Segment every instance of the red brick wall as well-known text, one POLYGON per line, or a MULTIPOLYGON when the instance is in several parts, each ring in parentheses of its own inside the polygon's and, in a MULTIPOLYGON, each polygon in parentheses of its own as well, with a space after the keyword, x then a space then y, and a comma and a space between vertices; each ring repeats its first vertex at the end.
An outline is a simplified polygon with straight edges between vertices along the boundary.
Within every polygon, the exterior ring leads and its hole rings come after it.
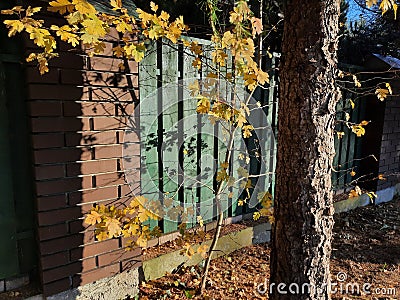
MULTIPOLYGON (((380 180, 378 183, 378 191, 395 185, 400 182, 400 98, 398 97, 389 97, 386 101, 384 120, 379 167, 379 173, 386 175, 386 180, 380 180)), ((398 94, 400 90, 400 84, 392 84, 394 94, 398 94)))
MULTIPOLYGON (((127 253, 122 247, 122 240, 114 239, 95 243, 92 229, 83 224, 83 215, 96 203, 120 203, 130 199, 129 189, 124 179, 122 156, 122 145, 127 116, 133 113, 134 104, 138 96, 137 64, 129 61, 128 75, 119 73, 118 65, 121 61, 108 57, 93 57, 73 53, 62 44, 60 57, 51 62, 50 73, 40 77, 36 66, 27 66, 26 77, 28 96, 27 102, 30 120, 35 178, 39 250, 43 293, 49 296, 123 271, 127 266, 136 267, 140 265, 140 249, 127 253)), ((107 43, 107 49, 111 48, 113 44, 107 43)), ((137 160, 140 156, 138 146, 137 160)))

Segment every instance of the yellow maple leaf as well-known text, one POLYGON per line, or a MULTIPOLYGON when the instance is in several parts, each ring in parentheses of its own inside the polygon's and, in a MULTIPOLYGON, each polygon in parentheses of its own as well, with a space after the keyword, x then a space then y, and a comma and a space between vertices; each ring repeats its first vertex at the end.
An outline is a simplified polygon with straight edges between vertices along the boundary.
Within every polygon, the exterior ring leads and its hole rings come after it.
POLYGON ((91 225, 95 225, 97 223, 101 223, 102 219, 101 215, 97 212, 93 210, 91 210, 90 214, 87 214, 85 218, 85 223, 91 225))
POLYGON ((170 17, 170 16, 167 12, 163 11, 162 11, 159 17, 161 20, 168 21, 170 17))
POLYGON ((26 8, 26 16, 29 17, 38 12, 41 10, 41 7, 34 7, 32 8, 31 6, 28 6, 27 10, 26 8))
POLYGON ((365 134, 365 128, 364 128, 360 125, 355 125, 351 126, 352 130, 357 136, 358 137, 360 137, 365 134))
POLYGON ((52 50, 56 48, 56 44, 55 40, 47 29, 39 28, 30 28, 26 30, 28 31, 30 35, 29 34, 30 39, 32 39, 37 46, 44 48, 46 52, 52 52, 52 50))
POLYGON ((261 70, 258 70, 257 73, 257 80, 259 84, 263 85, 268 82, 269 82, 269 77, 268 73, 265 72, 261 70))
POLYGON ((239 111, 237 115, 236 114, 236 119, 237 125, 239 128, 243 128, 243 126, 247 121, 246 117, 245 117, 244 113, 243 113, 239 111))
POLYGON ((370 7, 368 8, 372 7, 372 6, 377 4, 377 0, 366 0, 367 7, 370 7))
POLYGON ((184 246, 183 247, 183 251, 182 249, 181 254, 183 254, 187 256, 189 258, 191 258, 195 252, 191 245, 189 244, 191 243, 186 242, 184 246))
POLYGON ((245 86, 247 86, 248 87, 250 91, 252 91, 256 88, 257 84, 257 75, 253 73, 245 73, 243 76, 243 78, 245 82, 245 86))
POLYGON ((124 46, 124 50, 128 58, 133 58, 136 62, 140 62, 144 57, 146 48, 145 49, 144 43, 134 44, 136 43, 131 43, 124 46))
POLYGON ((258 193, 257 198, 257 199, 262 206, 264 207, 268 207, 272 206, 272 194, 267 191, 266 192, 262 192, 258 193))
POLYGON ((231 11, 233 12, 230 12, 230 16, 229 21, 231 24, 237 24, 243 21, 243 16, 235 11, 231 11))
POLYGON ((157 12, 158 8, 158 4, 157 6, 154 2, 151 1, 150 3, 150 7, 153 12, 157 12))
POLYGON ((125 22, 126 21, 120 20, 119 20, 116 25, 116 27, 115 27, 117 31, 123 33, 128 32, 132 32, 133 30, 132 25, 125 22))
POLYGON ((210 100, 208 98, 204 97, 200 97, 200 99, 198 101, 197 107, 196 111, 200 114, 205 114, 209 112, 211 107, 210 100))
POLYGON ((203 54, 202 46, 200 45, 196 42, 191 42, 190 47, 189 49, 196 55, 198 56, 203 54))
POLYGON ((253 220, 255 220, 255 221, 259 219, 261 217, 261 213, 257 211, 258 212, 254 212, 253 215, 253 220))
POLYGON ((228 179, 229 179, 229 177, 226 171, 226 169, 222 169, 217 172, 216 181, 219 182, 224 181, 228 179))
POLYGON ((105 221, 105 225, 107 229, 109 238, 116 237, 117 237, 121 234, 122 230, 120 225, 121 225, 120 221, 114 218, 110 217, 106 217, 105 221))
POLYGON ((193 60, 192 65, 193 67, 199 69, 201 68, 202 63, 200 58, 197 57, 193 60))
POLYGON ((48 10, 52 12, 57 12, 61 14, 64 14, 68 12, 71 13, 73 12, 75 6, 68 0, 54 0, 56 1, 51 1, 49 4, 48 10))
POLYGON ((252 135, 251 131, 255 129, 254 128, 252 125, 245 125, 242 127, 243 131, 243 137, 245 138, 249 138, 251 135, 252 137, 252 135))
POLYGON ((1 14, 8 15, 13 15, 15 13, 13 9, 7 9, 5 10, 1 10, 1 14))
POLYGON ((217 49, 211 53, 212 59, 212 60, 215 64, 219 64, 221 66, 225 66, 226 62, 226 60, 228 57, 228 56, 224 51, 220 50, 217 49))
POLYGON ((9 37, 14 36, 18 31, 18 33, 22 32, 25 28, 25 25, 19 20, 5 20, 4 23, 9 30, 8 35, 9 37))
POLYGON ((140 226, 138 224, 131 222, 127 224, 126 224, 122 232, 125 237, 129 237, 137 235, 140 231, 140 226))
POLYGON ((263 30, 263 26, 262 22, 260 18, 252 17, 250 20, 252 24, 252 34, 254 38, 256 34, 261 34, 263 30))
POLYGON ((232 33, 231 31, 226 31, 223 36, 222 38, 221 45, 222 43, 222 48, 227 48, 232 47, 234 46, 236 42, 236 38, 235 37, 232 33))
POLYGON ((137 216, 140 222, 142 223, 148 220, 149 219, 148 215, 146 211, 146 209, 142 208, 140 208, 138 212, 137 216))
POLYGON ((81 40, 84 44, 91 45, 95 44, 99 42, 98 36, 97 35, 87 34, 89 33, 85 33, 80 36, 81 40))
POLYGON ((136 241, 136 244, 140 247, 146 247, 147 245, 147 240, 146 236, 142 234, 143 235, 139 235, 136 241))
POLYGON ((380 101, 384 101, 387 97, 389 93, 389 90, 387 89, 377 88, 375 92, 375 93, 377 96, 377 97, 380 101))
POLYGON ((60 37, 62 41, 65 41, 71 44, 75 47, 75 46, 79 44, 78 36, 76 34, 72 33, 71 32, 72 28, 67 25, 65 25, 61 27, 55 26, 57 25, 52 25, 51 28, 52 30, 56 31, 56 35, 60 37))
POLYGON ((76 11, 66 16, 66 18, 69 24, 71 25, 75 25, 79 24, 83 21, 84 17, 83 16, 79 11, 76 11))
POLYGON ((114 46, 113 51, 114 55, 119 58, 123 57, 125 53, 123 48, 119 45, 115 47, 114 46))
POLYGON ((99 19, 98 17, 92 14, 81 23, 84 28, 85 32, 86 33, 90 35, 98 36, 102 37, 106 35, 107 31, 106 30, 107 24, 99 19))
POLYGON ((353 169, 350 173, 350 174, 353 178, 356 174, 356 173, 353 169))
POLYGON ((98 241, 102 241, 108 239, 108 233, 105 231, 100 231, 96 232, 96 238, 98 241))
POLYGON ((71 2, 75 5, 75 9, 81 13, 82 14, 95 14, 96 12, 96 10, 93 5, 92 5, 85 0, 74 0, 71 2))

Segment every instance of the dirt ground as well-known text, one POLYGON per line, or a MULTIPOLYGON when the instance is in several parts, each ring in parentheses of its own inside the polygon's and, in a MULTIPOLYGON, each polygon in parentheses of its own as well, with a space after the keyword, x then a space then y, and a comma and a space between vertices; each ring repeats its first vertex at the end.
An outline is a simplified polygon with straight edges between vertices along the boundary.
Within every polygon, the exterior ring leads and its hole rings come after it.
MULTIPOLYGON (((333 247, 331 264, 332 282, 337 283, 336 289, 337 293, 332 295, 333 300, 360 299, 400 299, 400 199, 377 206, 369 206, 356 209, 350 212, 335 215, 335 222, 333 247)), ((210 280, 206 297, 195 296, 194 291, 199 284, 201 271, 199 267, 192 267, 181 269, 175 274, 168 274, 162 278, 145 283, 140 288, 139 299, 147 300, 178 299, 213 299, 218 300, 267 299, 266 295, 262 294, 264 286, 259 284, 265 283, 269 276, 269 260, 270 250, 268 244, 262 244, 241 249, 228 256, 213 260, 210 272, 210 280)), ((35 284, 10 292, 0 293, 0 300, 20 300, 39 293, 35 284)), ((175 245, 171 243, 150 250, 143 253, 146 258, 156 256, 174 249, 175 245)), ((235 224, 226 227, 222 232, 227 233, 245 228, 247 224, 235 224)))
MULTIPOLYGON (((335 215, 335 222, 333 247, 331 264, 332 282, 337 284, 332 288, 337 292, 332 294, 332 299, 380 299, 400 299, 400 199, 376 206, 369 206, 356 209, 350 212, 335 215)), ((259 285, 268 281, 269 273, 269 260, 270 250, 268 244, 262 244, 241 249, 226 257, 220 257, 212 262, 210 279, 206 297, 195 296, 194 290, 199 285, 201 270, 197 267, 182 268, 176 274, 169 274, 159 279, 147 282, 140 287, 140 299, 146 300, 175 299, 268 299, 263 292, 264 285, 259 285)))

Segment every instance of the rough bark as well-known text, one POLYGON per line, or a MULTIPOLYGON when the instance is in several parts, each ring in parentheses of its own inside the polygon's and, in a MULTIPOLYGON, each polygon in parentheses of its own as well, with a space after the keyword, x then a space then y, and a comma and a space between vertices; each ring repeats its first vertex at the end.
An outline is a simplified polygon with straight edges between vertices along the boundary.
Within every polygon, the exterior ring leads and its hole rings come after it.
POLYGON ((272 252, 271 257, 270 299, 330 299, 330 279, 329 266, 333 221, 333 209, 331 185, 331 170, 334 153, 334 139, 333 132, 335 107, 340 94, 334 83, 337 60, 336 56, 339 8, 340 0, 293 0, 287 2, 285 16, 282 56, 280 71, 280 90, 278 124, 278 136, 277 175, 275 199, 275 223, 273 227, 272 252), (301 293, 292 294, 298 285, 301 293), (280 289, 288 293, 278 293, 278 286, 281 282, 280 289), (304 284, 304 293, 301 292, 304 284), (308 283, 312 288, 307 288, 308 283))

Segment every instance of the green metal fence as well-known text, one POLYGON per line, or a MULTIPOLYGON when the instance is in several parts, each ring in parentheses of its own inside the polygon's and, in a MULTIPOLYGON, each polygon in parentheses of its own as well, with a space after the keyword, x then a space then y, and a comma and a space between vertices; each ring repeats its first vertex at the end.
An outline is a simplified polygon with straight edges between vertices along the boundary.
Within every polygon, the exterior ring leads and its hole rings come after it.
MULTIPOLYGON (((148 198, 163 200, 167 194, 175 195, 183 207, 195 204, 196 209, 189 223, 195 224, 198 213, 208 222, 216 216, 215 205, 207 200, 213 197, 213 191, 205 186, 216 188, 215 173, 226 149, 225 143, 219 139, 219 132, 205 129, 207 117, 196 113, 197 99, 188 96, 187 92, 178 82, 197 78, 201 80, 210 69, 205 62, 198 72, 192 66, 193 57, 188 53, 184 53, 182 45, 172 47, 160 42, 151 46, 145 58, 139 65, 140 106, 141 164, 146 166, 141 172, 141 193, 148 198), (196 177, 202 184, 194 184, 184 179, 189 176, 196 177)), ((273 137, 277 135, 278 91, 278 75, 276 71, 279 61, 280 54, 273 54, 271 58, 264 59, 262 68, 273 71, 267 88, 257 88, 253 96, 262 106, 270 131, 271 135, 251 137, 244 142, 249 149, 257 148, 256 143, 263 143, 257 146, 263 147, 265 162, 262 167, 256 153, 249 153, 250 165, 249 173, 252 175, 272 173, 260 181, 263 188, 274 194, 275 177, 276 147, 273 137)), ((357 169, 357 158, 360 154, 360 141, 343 123, 337 122, 336 130, 346 133, 341 139, 335 138, 336 155, 334 159, 335 171, 332 175, 334 186, 339 188, 353 180, 347 169, 357 169)), ((361 120, 365 108, 361 103, 354 109, 350 108, 351 93, 344 91, 342 100, 338 105, 337 120, 343 119, 346 112, 351 115, 352 120, 361 120)), ((225 205, 227 217, 237 216, 252 211, 248 206, 238 206, 239 193, 233 192, 225 205)), ((177 230, 177 222, 162 221, 158 224, 153 220, 152 226, 159 225, 165 233, 177 230)), ((210 59, 209 41, 193 39, 203 46, 203 61, 210 59)), ((233 162, 232 175, 237 178, 235 172, 240 165, 235 158, 233 162)), ((228 65, 222 72, 231 71, 228 65)), ((244 143, 239 139, 236 144, 244 143)), ((251 183, 256 184, 256 178, 251 183)), ((256 202, 249 206, 254 207, 256 202)))

